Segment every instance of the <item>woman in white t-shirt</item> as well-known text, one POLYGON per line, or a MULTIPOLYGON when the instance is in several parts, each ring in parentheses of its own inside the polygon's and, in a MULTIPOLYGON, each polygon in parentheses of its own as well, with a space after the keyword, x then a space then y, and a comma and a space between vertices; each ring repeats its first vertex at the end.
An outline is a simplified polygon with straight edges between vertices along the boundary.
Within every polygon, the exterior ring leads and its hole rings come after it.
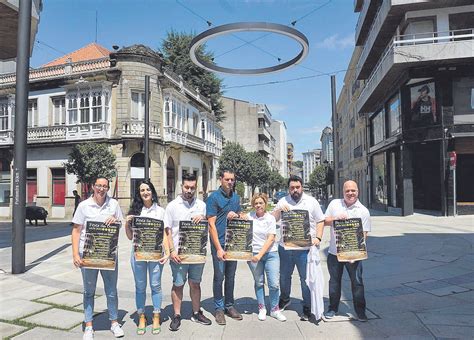
MULTIPOLYGON (((166 255, 158 262, 144 261, 136 260, 134 254, 132 246, 131 264, 134 275, 136 295, 135 293, 137 312, 139 319, 137 329, 137 335, 143 335, 146 331, 146 325, 145 308, 147 280, 149 275, 149 279, 151 290, 152 302, 154 307, 153 314, 152 333, 157 334, 161 332, 160 317, 162 298, 161 277, 163 266, 169 256, 168 243, 165 239, 163 245, 166 255)), ((126 231, 127 237, 131 240, 133 239, 132 220, 134 216, 141 216, 153 218, 159 220, 163 220, 164 216, 164 209, 158 205, 158 197, 155 189, 152 183, 148 180, 141 180, 138 184, 132 206, 126 218, 126 231)))
POLYGON ((258 319, 262 321, 266 319, 267 311, 265 305, 265 291, 264 293, 265 273, 268 282, 270 303, 270 315, 280 321, 286 321, 286 317, 282 313, 279 308, 279 289, 280 263, 278 251, 278 246, 275 242, 276 228, 276 221, 274 217, 266 211, 268 200, 268 195, 261 193, 257 193, 252 198, 251 202, 252 206, 255 210, 248 215, 249 219, 253 221, 253 241, 252 239, 253 255, 252 260, 248 262, 249 267, 253 275, 255 282, 254 286, 259 310, 258 319))

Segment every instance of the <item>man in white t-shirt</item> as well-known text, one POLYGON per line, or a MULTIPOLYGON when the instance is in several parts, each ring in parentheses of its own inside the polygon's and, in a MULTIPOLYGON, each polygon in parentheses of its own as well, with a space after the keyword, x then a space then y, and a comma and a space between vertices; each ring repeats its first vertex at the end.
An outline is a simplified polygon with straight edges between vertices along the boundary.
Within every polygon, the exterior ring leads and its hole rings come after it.
MULTIPOLYGON (((329 285, 329 306, 328 311, 324 314, 326 319, 330 319, 334 317, 338 311, 341 294, 341 283, 344 267, 345 267, 351 280, 352 293, 353 297, 353 305, 359 321, 366 322, 367 318, 365 310, 366 306, 363 281, 362 276, 362 261, 348 262, 339 262, 337 258, 336 239, 332 221, 351 218, 361 218, 364 232, 364 237, 367 238, 368 233, 371 229, 370 214, 368 210, 358 199, 358 187, 355 181, 349 180, 343 184, 343 192, 344 198, 332 200, 327 209, 325 215, 325 225, 331 226, 331 235, 327 265, 330 276, 329 285)), ((322 229, 317 236, 322 237, 322 229)))
POLYGON ((209 325, 212 323, 203 313, 201 309, 201 289, 200 284, 204 267, 204 264, 182 264, 180 256, 178 255, 179 237, 179 222, 192 220, 195 224, 205 219, 206 211, 206 206, 203 201, 195 197, 197 185, 197 180, 195 175, 187 172, 182 178, 182 193, 166 207, 164 221, 166 232, 168 236, 170 251, 170 265, 172 270, 173 280, 173 285, 171 295, 174 312, 169 328, 172 331, 176 331, 180 328, 181 322, 181 307, 183 296, 183 289, 187 279, 189 279, 190 292, 193 314, 190 320, 205 325, 209 325))
MULTIPOLYGON (((311 313, 311 302, 310 291, 306 283, 307 259, 309 248, 297 250, 293 249, 285 249, 282 236, 280 240, 279 250, 280 262, 280 298, 279 307, 282 311, 290 305, 291 277, 296 265, 299 274, 303 301, 303 312, 301 315, 301 320, 309 320, 311 313)), ((307 210, 309 216, 310 230, 314 246, 319 246, 321 239, 316 237, 316 227, 322 228, 324 219, 324 215, 317 200, 313 197, 308 195, 303 192, 302 179, 297 176, 290 176, 288 182, 289 194, 280 200, 272 213, 277 222, 280 220, 282 211, 296 210, 307 210)))

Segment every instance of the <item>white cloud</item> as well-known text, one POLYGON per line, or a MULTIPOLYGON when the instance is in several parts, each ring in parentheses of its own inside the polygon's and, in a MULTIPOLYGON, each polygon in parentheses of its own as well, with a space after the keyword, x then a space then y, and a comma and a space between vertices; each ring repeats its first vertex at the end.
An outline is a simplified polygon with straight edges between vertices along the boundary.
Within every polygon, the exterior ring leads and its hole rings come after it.
POLYGON ((326 38, 321 42, 316 44, 317 49, 318 48, 329 49, 340 49, 351 48, 355 45, 354 38, 354 33, 351 33, 343 37, 339 37, 338 33, 335 34, 330 36, 326 38))

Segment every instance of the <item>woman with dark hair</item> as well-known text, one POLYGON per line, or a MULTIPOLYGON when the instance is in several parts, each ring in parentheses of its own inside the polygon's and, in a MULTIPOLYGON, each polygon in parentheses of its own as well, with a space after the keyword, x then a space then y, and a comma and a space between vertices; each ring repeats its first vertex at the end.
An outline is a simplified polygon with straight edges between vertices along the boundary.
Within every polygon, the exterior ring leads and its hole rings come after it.
MULTIPOLYGON (((136 292, 136 302, 137 312, 139 319, 137 330, 137 335, 143 335, 146 331, 145 303, 146 299, 147 273, 148 270, 152 295, 153 311, 152 333, 157 334, 161 331, 160 320, 160 316, 162 299, 161 278, 164 263, 166 262, 169 254, 168 247, 168 243, 165 238, 163 244, 166 255, 159 262, 141 261, 136 260, 132 248, 131 264, 134 275, 136 292)), ((141 180, 138 184, 132 205, 126 218, 126 234, 131 241, 133 237, 132 222, 133 216, 141 216, 153 218, 159 220, 163 220, 164 216, 164 209, 158 205, 158 197, 155 189, 152 183, 148 180, 141 180)), ((163 237, 166 238, 165 232, 163 237)))

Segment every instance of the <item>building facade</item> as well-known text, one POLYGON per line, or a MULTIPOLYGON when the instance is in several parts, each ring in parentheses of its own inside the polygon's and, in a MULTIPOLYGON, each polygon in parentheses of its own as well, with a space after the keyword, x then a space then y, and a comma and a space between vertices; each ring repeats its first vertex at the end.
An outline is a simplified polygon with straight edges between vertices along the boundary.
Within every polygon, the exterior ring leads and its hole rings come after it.
POLYGON ((445 214, 452 214, 454 205, 454 191, 457 192, 457 210, 461 212, 471 209, 474 201, 474 185, 470 177, 474 164, 474 6, 471 0, 435 1, 380 0, 376 1, 358 0, 355 4, 355 11, 360 14, 356 29, 356 50, 360 49, 352 84, 347 83, 347 87, 361 87, 356 102, 356 115, 365 117, 368 129, 367 133, 368 191, 370 205, 374 208, 410 215, 416 209, 435 211, 445 214), (453 172, 449 167, 449 153, 457 153, 456 183, 453 182, 453 172))
POLYGON ((333 137, 332 128, 330 127, 325 127, 322 132, 320 140, 321 144, 321 163, 326 163, 324 162, 331 164, 334 162, 333 151, 333 137))
MULTIPOLYGON (((186 85, 179 76, 162 68, 162 59, 158 53, 143 45, 134 45, 112 53, 97 44, 92 44, 30 72, 30 89, 28 115, 27 204, 34 204, 46 207, 51 218, 70 218, 74 205, 73 190, 83 191, 75 176, 66 173, 64 165, 74 145, 88 141, 106 143, 116 156, 116 177, 112 182, 109 194, 117 198, 124 212, 128 210, 137 182, 144 177, 144 143, 145 75, 150 75, 150 117, 149 132, 150 178, 155 185, 162 204, 175 198, 183 173, 187 171, 197 174, 199 197, 205 197, 208 191, 217 189, 216 176, 217 162, 222 146, 222 131, 211 111, 210 103, 195 90, 186 85)), ((0 217, 5 218, 11 216, 11 178, 12 170, 15 73, 0 75, 0 217)))
POLYGON ((277 163, 276 167, 278 171, 283 178, 288 178, 287 159, 287 129, 286 125, 284 121, 276 120, 272 120, 270 127, 271 134, 275 137, 276 147, 276 156, 275 158, 277 163))
POLYGON ((294 145, 290 142, 288 143, 287 144, 287 167, 289 176, 294 175, 295 175, 294 170, 293 162, 294 160, 294 145))
POLYGON ((303 180, 304 184, 308 184, 310 180, 310 176, 311 174, 318 165, 321 165, 321 158, 322 150, 320 149, 314 149, 314 150, 303 152, 303 180))

